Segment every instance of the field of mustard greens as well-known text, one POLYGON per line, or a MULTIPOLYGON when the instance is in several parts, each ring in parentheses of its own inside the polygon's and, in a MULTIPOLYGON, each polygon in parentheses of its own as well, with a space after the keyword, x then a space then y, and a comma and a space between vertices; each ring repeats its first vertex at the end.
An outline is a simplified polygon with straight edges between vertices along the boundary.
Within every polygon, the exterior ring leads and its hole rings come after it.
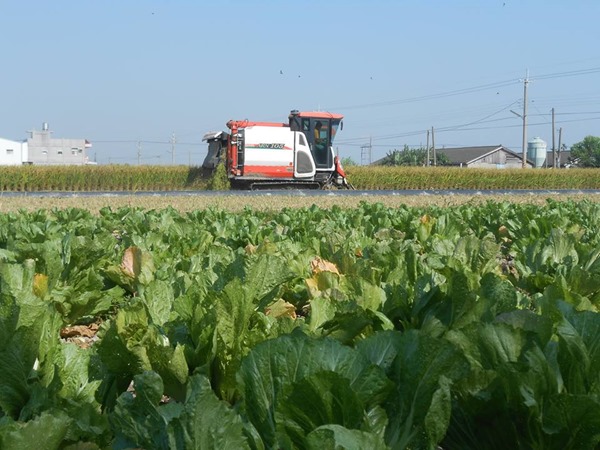
POLYGON ((234 213, 215 207, 186 211, 171 208, 103 207, 94 213, 78 208, 10 211, 0 214, 0 449, 37 449, 42 441, 45 449, 336 449, 595 449, 600 443, 600 205, 591 201, 548 201, 542 205, 494 201, 448 206, 391 206, 363 202, 352 208, 310 206, 261 211, 247 207, 234 213))

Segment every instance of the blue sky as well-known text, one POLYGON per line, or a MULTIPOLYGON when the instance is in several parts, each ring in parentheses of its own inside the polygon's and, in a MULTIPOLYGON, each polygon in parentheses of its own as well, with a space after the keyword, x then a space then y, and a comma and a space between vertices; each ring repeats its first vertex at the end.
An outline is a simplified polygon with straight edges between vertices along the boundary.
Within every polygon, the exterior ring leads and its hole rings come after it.
POLYGON ((55 137, 90 139, 93 144, 90 155, 100 163, 138 163, 153 164, 200 164, 207 150, 201 140, 204 132, 223 129, 230 118, 286 122, 289 110, 326 110, 345 114, 344 130, 338 134, 338 152, 361 162, 361 146, 372 141, 372 159, 377 159, 392 149, 426 144, 426 130, 434 126, 436 147, 503 145, 520 152, 523 121, 515 114, 523 111, 523 78, 529 69, 528 102, 528 139, 538 136, 552 144, 551 107, 556 110, 556 128, 563 127, 563 142, 570 145, 589 135, 600 136, 600 0, 512 0, 280 1, 231 0, 208 2, 185 0, 58 0, 54 1, 0 0, 3 35, 0 45, 2 59, 0 125, 0 137, 17 140, 26 139, 26 130, 39 129, 47 121, 55 137), (171 152, 171 136, 175 136, 175 157, 171 152))

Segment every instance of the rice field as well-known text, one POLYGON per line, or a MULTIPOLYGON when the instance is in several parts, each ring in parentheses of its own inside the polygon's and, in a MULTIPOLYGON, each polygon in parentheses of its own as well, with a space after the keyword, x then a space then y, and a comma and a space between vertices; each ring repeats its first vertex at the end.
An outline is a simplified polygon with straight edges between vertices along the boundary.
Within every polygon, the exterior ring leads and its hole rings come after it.
MULTIPOLYGON (((470 190, 493 189, 600 189, 600 169, 505 169, 501 170, 487 169, 470 169, 454 167, 391 167, 351 166, 347 170, 348 179, 359 190, 451 190, 455 189, 470 190)), ((104 166, 30 166, 4 167, 0 173, 0 192, 28 192, 51 191, 55 192, 110 191, 130 191, 134 192, 153 191, 209 190, 221 186, 211 182, 210 177, 199 167, 177 166, 142 166, 108 165, 104 166)))
MULTIPOLYGON (((313 205, 323 208, 337 206, 352 208, 363 202, 380 203, 392 207, 400 205, 417 206, 452 206, 467 203, 476 204, 492 200, 544 204, 548 198, 560 200, 598 200, 596 196, 588 194, 552 194, 534 195, 526 193, 495 196, 466 194, 451 195, 365 196, 354 197, 298 195, 251 196, 234 194, 209 196, 205 193, 195 196, 193 192, 210 190, 216 186, 198 167, 176 166, 132 166, 110 165, 106 166, 33 166, 5 167, 0 174, 0 212, 27 210, 80 207, 96 212, 103 208, 133 207, 147 209, 173 208, 182 211, 215 208, 233 211, 249 208, 256 210, 279 210, 285 208, 309 207, 313 205), (133 195, 125 196, 107 195, 91 196, 77 193, 93 191, 130 191, 133 195), (187 196, 168 195, 168 191, 189 191, 187 196), (36 196, 39 191, 55 193, 51 198, 36 196), (22 197, 2 195, 9 192, 29 193, 22 197), (159 191, 161 195, 144 195, 148 191, 159 191)), ((600 189, 600 171, 592 169, 544 170, 533 169, 529 170, 515 169, 510 170, 464 169, 453 167, 376 167, 354 166, 347 169, 349 179, 358 190, 454 190, 519 189, 527 190, 578 189, 600 189)))

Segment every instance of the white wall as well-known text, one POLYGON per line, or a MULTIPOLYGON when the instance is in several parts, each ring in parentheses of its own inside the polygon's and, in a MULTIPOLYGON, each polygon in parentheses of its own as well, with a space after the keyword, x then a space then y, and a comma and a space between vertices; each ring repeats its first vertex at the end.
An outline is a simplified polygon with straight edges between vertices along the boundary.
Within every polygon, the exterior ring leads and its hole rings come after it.
POLYGON ((28 160, 28 146, 26 142, 11 141, 6 139, 0 138, 0 165, 21 165, 28 160))
POLYGON ((86 139, 74 139, 52 138, 50 130, 45 129, 41 131, 30 131, 30 137, 27 141, 28 147, 28 161, 33 164, 38 165, 79 165, 86 164, 88 160, 87 153, 86 139))

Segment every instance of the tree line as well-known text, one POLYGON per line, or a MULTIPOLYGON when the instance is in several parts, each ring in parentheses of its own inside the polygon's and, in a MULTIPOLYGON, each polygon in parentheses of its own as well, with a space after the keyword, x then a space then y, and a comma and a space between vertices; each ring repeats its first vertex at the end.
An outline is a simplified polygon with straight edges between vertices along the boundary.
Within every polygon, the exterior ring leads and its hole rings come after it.
MULTIPOLYGON (((387 155, 376 163, 377 165, 390 166, 431 166, 435 165, 442 166, 449 165, 450 161, 445 154, 441 152, 437 152, 434 162, 433 152, 429 151, 425 148, 410 148, 406 144, 402 150, 395 149, 388 151, 387 155), (429 164, 426 163, 429 158, 429 164)), ((572 145, 570 149, 570 154, 567 164, 570 167, 595 168, 600 168, 600 137, 590 135, 585 137, 583 140, 572 145)), ((344 166, 349 166, 358 165, 351 158, 346 157, 341 159, 344 166)), ((567 147, 563 145, 562 151, 567 147)))

